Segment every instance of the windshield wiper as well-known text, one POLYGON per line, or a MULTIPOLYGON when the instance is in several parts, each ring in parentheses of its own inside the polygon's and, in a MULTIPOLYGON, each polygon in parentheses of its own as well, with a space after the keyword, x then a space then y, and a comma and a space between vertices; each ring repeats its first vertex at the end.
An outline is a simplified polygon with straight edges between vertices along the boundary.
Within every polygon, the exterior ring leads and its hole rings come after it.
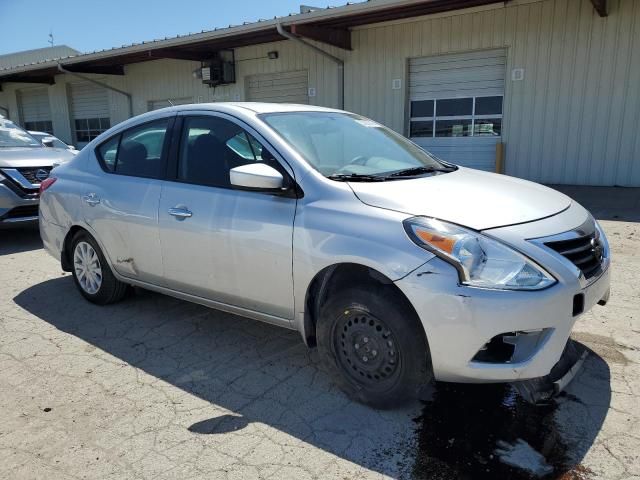
POLYGON ((356 182, 360 181, 364 182, 375 181, 386 181, 386 176, 371 175, 351 173, 349 174, 333 174, 327 177, 332 180, 343 181, 351 181, 356 182))
POLYGON ((386 175, 388 177, 405 177, 412 176, 429 173, 440 172, 450 172, 456 169, 452 167, 444 167, 424 166, 420 166, 407 169, 400 170, 386 175))

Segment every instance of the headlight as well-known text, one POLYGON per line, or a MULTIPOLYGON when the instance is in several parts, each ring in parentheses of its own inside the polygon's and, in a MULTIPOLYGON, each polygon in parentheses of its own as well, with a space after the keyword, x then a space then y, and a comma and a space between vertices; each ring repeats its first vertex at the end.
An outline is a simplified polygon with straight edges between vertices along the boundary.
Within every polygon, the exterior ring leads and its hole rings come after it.
POLYGON ((503 244, 476 232, 439 220, 423 217, 414 217, 404 221, 404 227, 410 238, 418 245, 428 250, 457 267, 462 284, 485 288, 513 290, 538 290, 550 286, 556 281, 550 274, 523 255, 503 244))
POLYGON ((604 259, 607 259, 609 256, 609 245, 608 240, 606 236, 602 227, 597 220, 594 219, 596 230, 596 238, 602 246, 603 250, 602 254, 604 259))

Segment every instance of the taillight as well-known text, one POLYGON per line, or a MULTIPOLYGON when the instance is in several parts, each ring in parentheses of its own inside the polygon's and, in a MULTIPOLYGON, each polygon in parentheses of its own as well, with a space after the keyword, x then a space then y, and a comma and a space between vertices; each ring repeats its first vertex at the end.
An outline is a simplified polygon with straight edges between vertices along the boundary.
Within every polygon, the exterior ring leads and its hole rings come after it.
POLYGON ((39 193, 41 194, 56 182, 57 178, 55 177, 49 177, 41 182, 39 188, 39 193))

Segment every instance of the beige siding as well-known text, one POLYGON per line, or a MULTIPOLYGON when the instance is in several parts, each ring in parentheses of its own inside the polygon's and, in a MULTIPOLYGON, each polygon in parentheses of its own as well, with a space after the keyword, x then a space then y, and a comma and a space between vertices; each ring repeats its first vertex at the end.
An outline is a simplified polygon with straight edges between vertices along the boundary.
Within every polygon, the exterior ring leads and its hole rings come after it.
POLYGON ((408 58, 499 47, 507 47, 507 75, 503 138, 506 143, 506 173, 542 182, 601 185, 640 185, 640 138, 637 134, 640 116, 640 2, 636 0, 610 0, 610 15, 606 18, 597 17, 590 0, 546 0, 533 2, 517 1, 496 8, 367 27, 356 29, 353 34, 354 50, 347 58, 345 94, 346 108, 371 117, 406 134, 406 113, 407 64, 408 58), (511 82, 510 73, 513 68, 525 68, 525 80, 511 82), (402 78, 404 91, 391 90, 392 79, 402 78))
MULTIPOLYGON (((248 77, 257 74, 305 70, 309 72, 309 87, 315 88, 317 96, 309 98, 309 104, 338 107, 338 73, 336 65, 329 60, 290 41, 281 41, 262 45, 243 47, 236 50, 237 78, 235 84, 210 88, 194 77, 192 72, 200 66, 199 62, 172 60, 161 60, 130 65, 126 67, 126 75, 122 77, 103 77, 106 83, 131 93, 133 97, 133 107, 135 115, 146 112, 150 101, 174 98, 178 99, 191 98, 193 103, 221 101, 245 101, 246 90, 245 82, 248 77), (267 53, 274 50, 279 52, 279 58, 274 60, 267 59, 267 53)), ((125 97, 111 91, 112 124, 128 118, 128 105, 125 97)), ((326 49, 335 54, 337 49, 326 49)))

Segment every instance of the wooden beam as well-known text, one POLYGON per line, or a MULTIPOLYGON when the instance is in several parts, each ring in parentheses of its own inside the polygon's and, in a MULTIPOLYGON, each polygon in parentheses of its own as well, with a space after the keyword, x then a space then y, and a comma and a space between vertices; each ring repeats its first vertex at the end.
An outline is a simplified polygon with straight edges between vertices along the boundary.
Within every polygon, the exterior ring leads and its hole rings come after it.
POLYGON ((18 83, 36 83, 52 85, 55 84, 55 80, 54 76, 37 76, 15 75, 4 77, 0 77, 0 82, 5 83, 13 82, 18 83))
POLYGON ((593 4, 594 8, 600 17, 607 17, 608 15, 608 7, 607 0, 591 0, 592 4, 593 4))
POLYGON ((332 28, 301 24, 302 25, 291 25, 291 32, 296 35, 331 45, 346 50, 352 50, 351 37, 350 30, 344 29, 332 28))
POLYGON ((104 66, 80 65, 63 65, 63 69, 76 73, 94 74, 109 75, 124 75, 124 68, 122 65, 104 66))

